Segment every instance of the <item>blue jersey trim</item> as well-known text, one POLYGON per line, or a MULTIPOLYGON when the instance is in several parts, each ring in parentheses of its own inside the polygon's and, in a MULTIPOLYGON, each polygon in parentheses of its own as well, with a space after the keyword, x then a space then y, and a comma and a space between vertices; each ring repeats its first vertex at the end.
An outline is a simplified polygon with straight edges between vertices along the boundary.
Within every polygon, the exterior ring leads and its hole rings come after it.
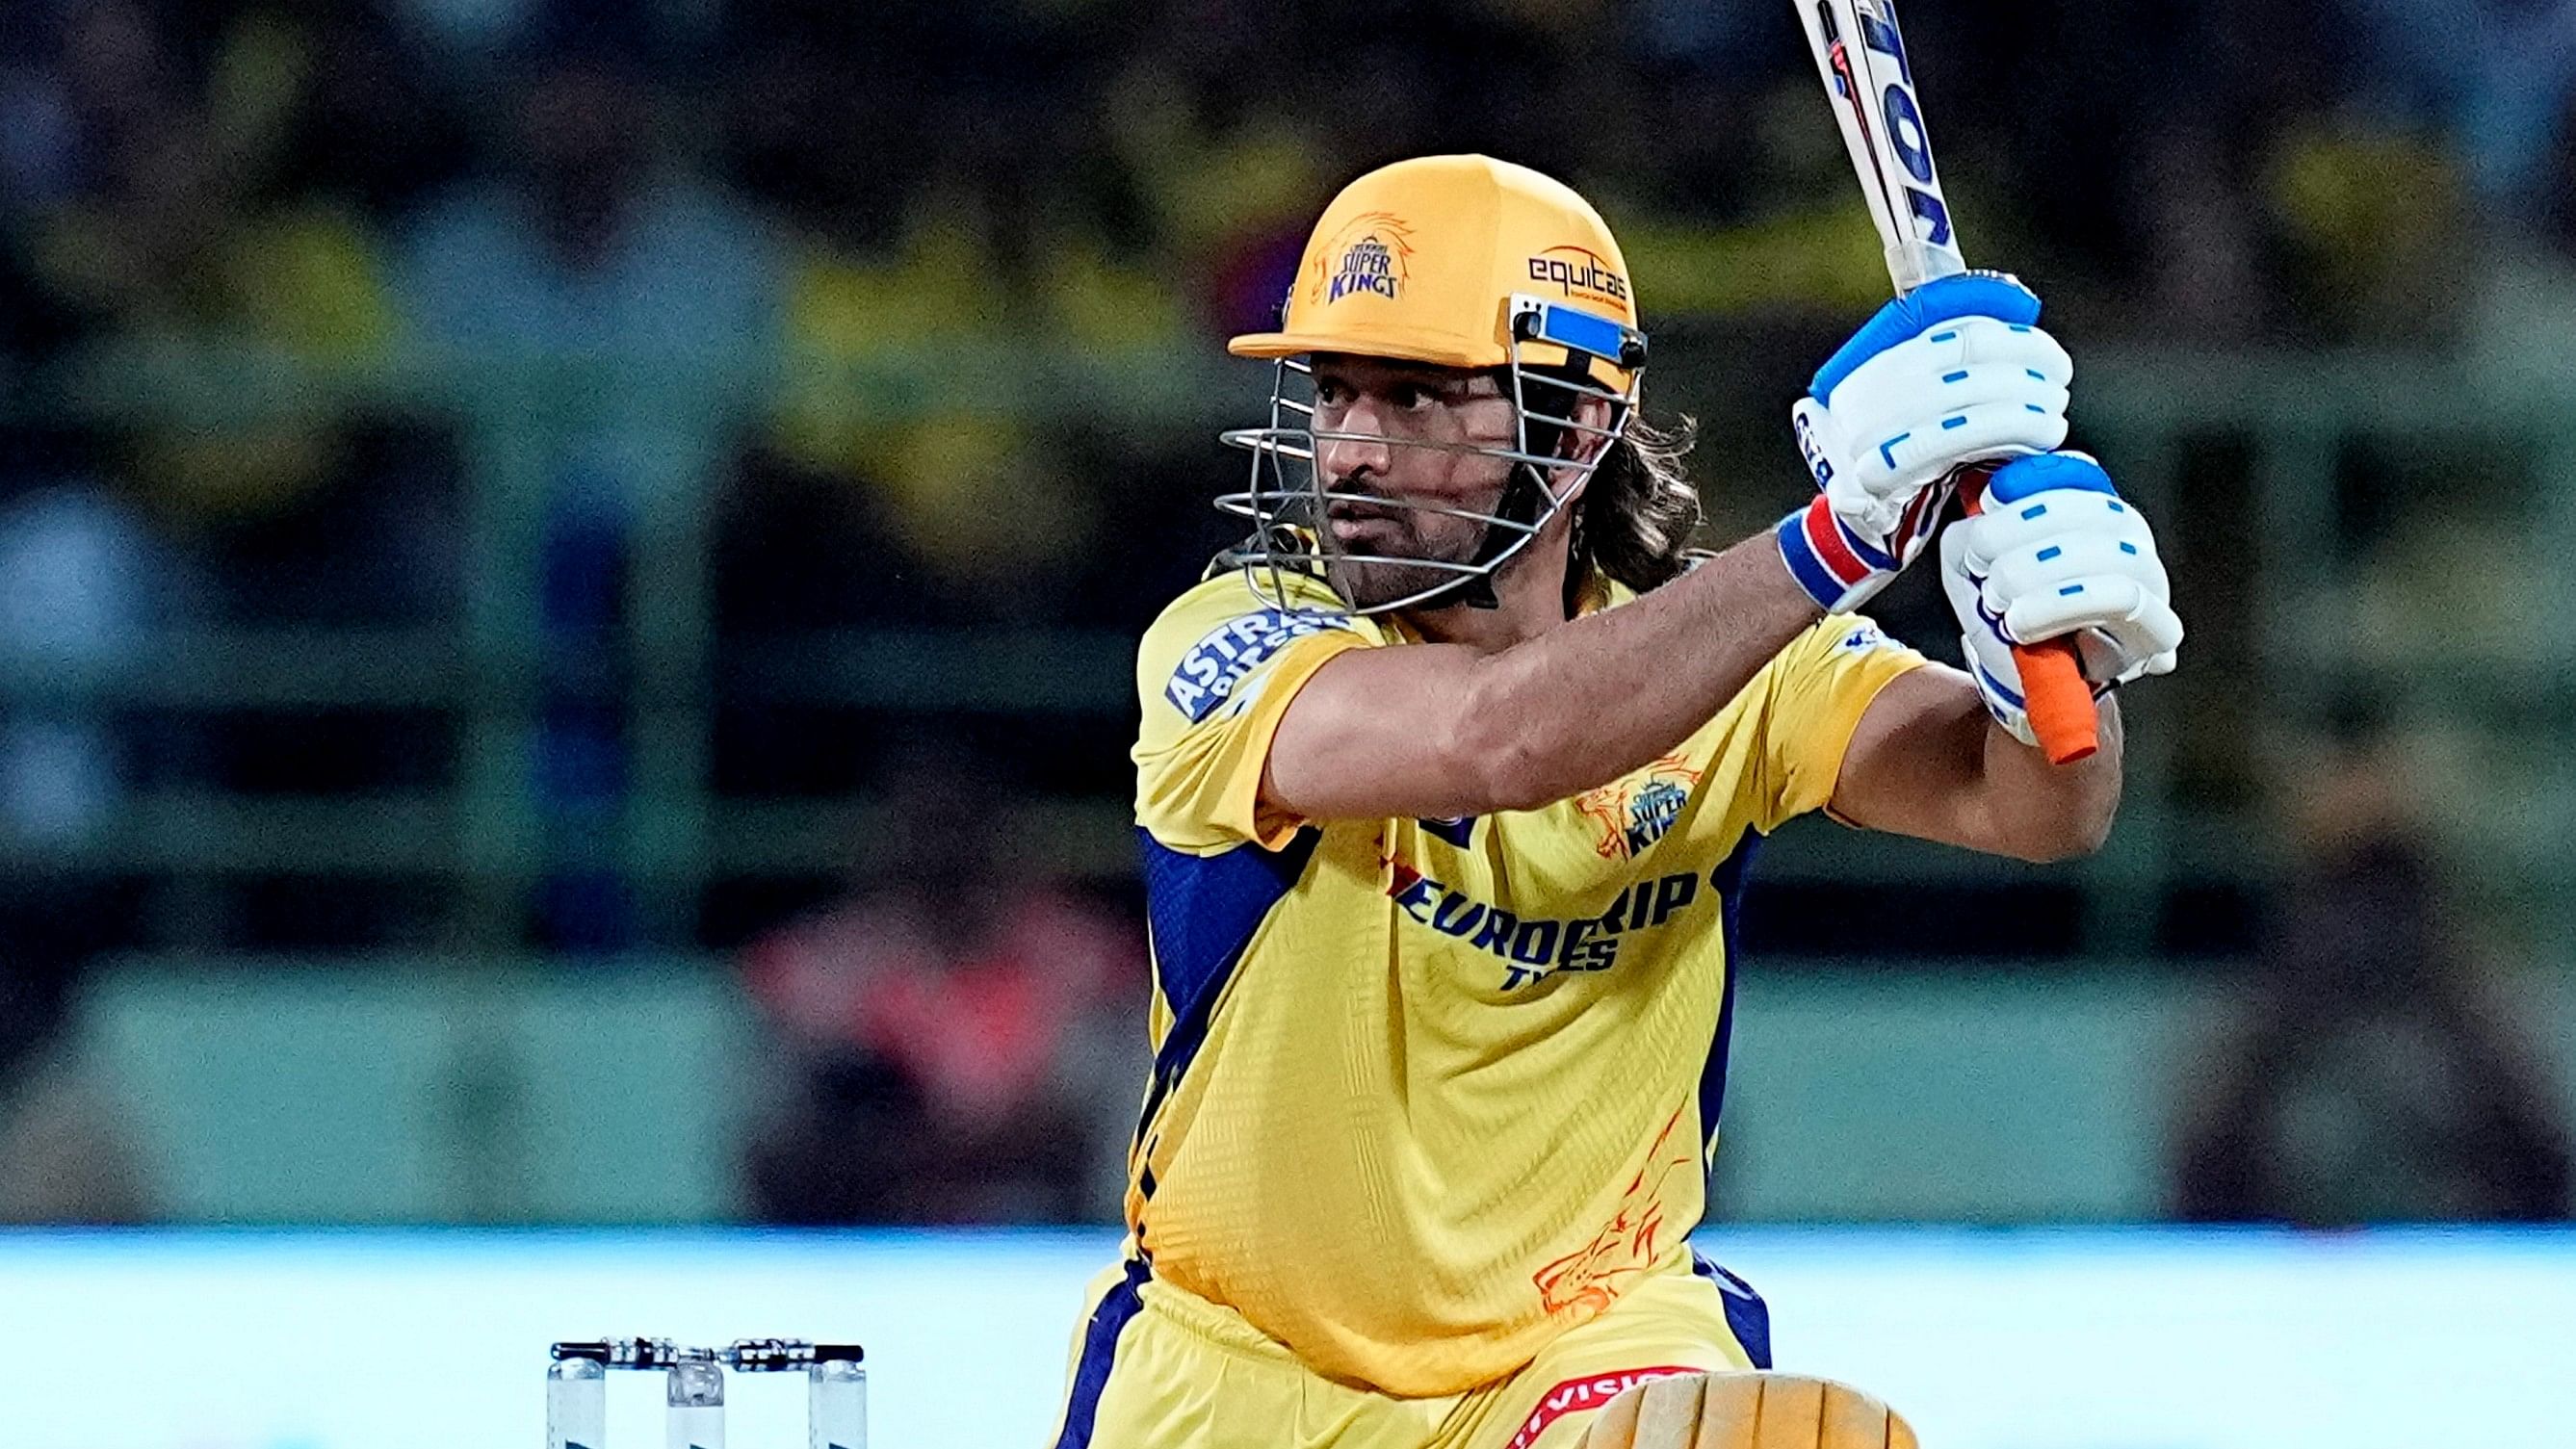
POLYGON ((1174 1021, 1155 1059, 1152 1079, 1139 1123, 1139 1141, 1164 1100, 1186 1072, 1204 1042, 1225 985, 1262 922, 1302 876, 1321 836, 1315 828, 1302 829, 1287 847, 1275 852, 1247 844, 1205 858, 1170 849, 1140 827, 1148 921, 1158 981, 1174 1021))
POLYGON ((1741 901, 1746 875, 1763 839, 1759 832, 1747 829, 1729 856, 1711 872, 1710 882, 1720 896, 1720 938, 1724 959, 1724 972, 1717 1026, 1697 1090, 1703 1152, 1714 1140, 1722 1114, 1740 963, 1738 953, 1738 928, 1741 901))
POLYGON ((1479 817, 1468 816, 1452 820, 1419 819, 1418 823, 1426 832, 1461 849, 1470 847, 1475 823, 1479 817))
POLYGON ((1719 1291, 1728 1327, 1756 1370, 1770 1371, 1774 1366, 1769 1315, 1765 1300, 1743 1279, 1693 1249, 1693 1273, 1711 1281, 1719 1291))
POLYGON ((1141 1307, 1141 1286, 1149 1275, 1147 1264, 1140 1258, 1129 1260, 1124 1278, 1109 1290, 1088 1320, 1067 1403, 1063 1427, 1054 1449, 1089 1449, 1094 1434, 1100 1401, 1112 1368, 1117 1341, 1141 1307))

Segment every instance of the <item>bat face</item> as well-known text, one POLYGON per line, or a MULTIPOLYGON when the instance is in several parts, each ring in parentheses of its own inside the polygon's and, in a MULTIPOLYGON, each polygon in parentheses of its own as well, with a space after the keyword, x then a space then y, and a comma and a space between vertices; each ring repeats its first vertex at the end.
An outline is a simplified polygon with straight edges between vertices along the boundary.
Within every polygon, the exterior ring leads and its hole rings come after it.
POLYGON ((1902 165, 1911 184, 1905 185, 1909 214, 1921 239, 1928 245, 1950 247, 1952 241, 1948 215, 1942 199, 1902 36, 1889 0, 1851 0, 1863 47, 1873 57, 1883 58, 1885 65, 1871 64, 1867 69, 1882 80, 1878 100, 1886 141, 1902 165))
POLYGON ((1891 271, 1902 290, 1963 268, 1936 172, 1906 48, 1891 0, 1811 0, 1800 8, 1820 72, 1889 255, 1891 271))
MULTIPOLYGON (((1793 0, 1882 242, 1891 279, 1901 296, 1936 278, 1965 271, 1935 169, 1907 51, 1891 0, 1793 0)), ((2067 643, 2051 640, 2043 646, 2014 650, 2042 744, 2053 762, 2065 763, 2094 753, 2097 726, 2092 697, 2067 643)), ((1813 441, 1802 435, 1801 442, 1814 463, 1813 441)))

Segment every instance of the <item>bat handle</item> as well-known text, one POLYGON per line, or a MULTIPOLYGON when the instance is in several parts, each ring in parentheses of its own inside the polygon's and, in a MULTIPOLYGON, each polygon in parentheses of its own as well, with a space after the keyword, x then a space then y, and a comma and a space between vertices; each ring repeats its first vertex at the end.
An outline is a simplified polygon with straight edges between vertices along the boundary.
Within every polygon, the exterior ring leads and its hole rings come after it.
MULTIPOLYGON (((2011 649, 2023 689, 2026 713, 2040 747, 2052 765, 2067 765, 2094 755, 2098 748, 2098 711, 2091 689, 2083 676, 2072 638, 2054 638, 2034 644, 2014 644, 2011 649)), ((1983 510, 1986 479, 1995 465, 1987 464, 1966 469, 1959 490, 1967 512, 1973 515, 1983 510)))

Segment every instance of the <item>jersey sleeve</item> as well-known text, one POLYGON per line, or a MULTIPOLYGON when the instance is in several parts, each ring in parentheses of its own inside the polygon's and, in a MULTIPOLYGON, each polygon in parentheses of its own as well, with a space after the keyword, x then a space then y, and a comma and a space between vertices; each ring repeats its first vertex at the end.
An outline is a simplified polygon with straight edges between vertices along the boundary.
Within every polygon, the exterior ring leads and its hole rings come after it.
POLYGON ((1250 842, 1273 850, 1285 846, 1304 822, 1265 804, 1259 794, 1267 757, 1281 719, 1297 692, 1327 660, 1346 650, 1383 642, 1373 622, 1348 615, 1320 586, 1283 607, 1255 596, 1238 578, 1227 575, 1201 585, 1170 606, 1149 628, 1138 651, 1137 682, 1142 717, 1133 757, 1137 768, 1136 820, 1156 841, 1175 850, 1205 855, 1250 842))
POLYGON ((1765 696, 1752 813, 1756 827, 1766 833, 1793 817, 1824 807, 1831 799, 1849 743, 1871 701, 1889 682, 1927 662, 1921 654, 1890 638, 1864 616, 1828 616, 1791 641, 1764 670, 1765 696))

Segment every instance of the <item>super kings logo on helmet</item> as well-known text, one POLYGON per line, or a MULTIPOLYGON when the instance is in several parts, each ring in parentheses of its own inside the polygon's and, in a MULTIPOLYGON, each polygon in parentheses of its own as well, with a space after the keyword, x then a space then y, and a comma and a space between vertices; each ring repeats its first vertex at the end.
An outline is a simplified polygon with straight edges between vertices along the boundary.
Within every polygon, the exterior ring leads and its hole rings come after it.
POLYGON ((1409 275, 1412 227, 1391 213, 1379 211, 1361 214, 1342 227, 1327 245, 1316 250, 1311 260, 1309 286, 1315 302, 1338 302, 1349 296, 1364 294, 1392 301, 1398 298, 1409 275))

